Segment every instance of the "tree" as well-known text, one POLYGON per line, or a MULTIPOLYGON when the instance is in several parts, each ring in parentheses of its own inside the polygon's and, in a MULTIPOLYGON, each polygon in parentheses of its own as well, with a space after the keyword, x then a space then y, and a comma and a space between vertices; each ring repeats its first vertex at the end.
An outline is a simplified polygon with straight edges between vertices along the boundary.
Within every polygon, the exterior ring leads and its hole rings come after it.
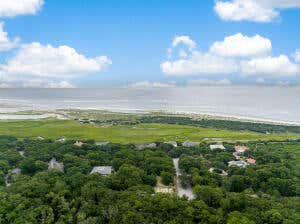
POLYGON ((173 174, 169 172, 162 171, 161 173, 162 183, 166 185, 172 184, 173 182, 173 174))
POLYGON ((236 211, 232 212, 229 215, 226 223, 229 224, 255 224, 255 222, 250 220, 245 216, 241 213, 236 211))
POLYGON ((221 188, 217 188, 209 186, 202 186, 198 185, 193 188, 193 191, 197 199, 200 199, 204 201, 208 206, 217 208, 220 204, 221 201, 223 197, 223 192, 221 188))

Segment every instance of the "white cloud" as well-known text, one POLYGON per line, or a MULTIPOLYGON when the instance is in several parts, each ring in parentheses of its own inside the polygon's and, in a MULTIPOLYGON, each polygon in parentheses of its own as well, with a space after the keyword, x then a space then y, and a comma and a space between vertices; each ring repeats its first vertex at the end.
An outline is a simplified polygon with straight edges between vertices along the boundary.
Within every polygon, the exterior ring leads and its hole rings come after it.
POLYGON ((220 57, 212 55, 208 53, 203 53, 195 51, 185 59, 182 59, 174 61, 166 61, 161 64, 161 68, 162 72, 169 75, 182 76, 188 75, 207 74, 227 74, 232 73, 237 71, 237 65, 233 60, 220 57))
POLYGON ((232 84, 232 82, 228 79, 212 80, 214 79, 204 79, 201 78, 197 79, 192 79, 187 81, 187 85, 190 86, 227 86, 232 84))
POLYGON ((272 49, 272 45, 270 40, 259 35, 256 35, 251 37, 244 35, 240 33, 237 33, 237 34, 230 36, 225 37, 223 41, 214 42, 210 48, 210 53, 225 57, 252 57, 266 55, 270 53, 272 49))
POLYGON ((72 77, 79 75, 82 75, 99 72, 112 63, 107 56, 102 56, 93 58, 89 58, 76 52, 76 50, 70 47, 65 45, 56 47, 49 45, 44 46, 39 43, 35 42, 34 43, 23 45, 18 52, 16 56, 11 59, 5 64, 0 65, 0 71, 8 76, 20 76, 49 77, 63 78, 72 77))
POLYGON ((265 79, 261 77, 260 77, 256 79, 256 83, 260 84, 264 84, 265 83, 265 79))
POLYGON ((18 80, 18 85, 16 84, 17 83, 11 82, 10 86, 16 86, 26 88, 75 88, 75 86, 67 81, 53 81, 48 79, 42 78, 24 78, 26 79, 18 80))
POLYGON ((190 48, 188 49, 192 49, 196 47, 196 42, 192 40, 189 36, 185 36, 184 35, 180 36, 176 36, 173 40, 172 45, 173 48, 177 47, 180 43, 187 45, 190 48))
POLYGON ((195 49, 184 54, 179 54, 179 59, 171 59, 172 57, 160 64, 162 72, 168 75, 178 76, 201 75, 207 75, 211 74, 220 75, 232 74, 248 76, 266 76, 279 77, 300 75, 300 51, 298 50, 294 55, 295 61, 291 61, 288 56, 284 55, 276 56, 272 56, 272 44, 270 40, 259 35, 251 36, 247 36, 239 33, 234 35, 226 37, 220 42, 215 42, 210 46, 210 50, 207 52, 201 52, 195 49))
POLYGON ((106 67, 112 63, 110 59, 106 56, 102 56, 90 58, 78 53, 75 49, 65 45, 57 47, 54 47, 50 45, 45 45, 35 42, 30 44, 22 45, 14 57, 10 59, 4 64, 0 64, 0 81, 18 86, 20 85, 24 87, 32 87, 69 88, 73 86, 69 83, 64 80, 66 79, 101 72, 106 67))
POLYGON ((44 2, 44 0, 0 0, 0 17, 12 17, 20 15, 32 14, 33 15, 37 13, 41 8, 44 2))
POLYGON ((154 82, 144 81, 142 82, 134 83, 130 85, 130 87, 135 88, 168 88, 176 86, 173 84, 175 83, 168 83, 154 82))
POLYGON ((179 53, 179 57, 184 58, 188 57, 188 53, 186 51, 182 50, 180 50, 179 53))
POLYGON ((300 69, 299 64, 296 64, 290 61, 290 59, 285 55, 281 55, 277 57, 272 57, 270 56, 262 58, 257 58, 242 62, 241 64, 241 68, 242 74, 248 75, 252 75, 257 76, 257 75, 272 76, 290 76, 299 75, 300 73, 300 69))
POLYGON ((10 88, 12 86, 6 83, 0 83, 0 88, 10 88))
POLYGON ((290 82, 289 81, 285 81, 281 80, 276 83, 276 84, 280 86, 289 86, 290 84, 290 82))
POLYGON ((294 57, 296 62, 300 62, 300 50, 298 49, 297 49, 294 54, 294 57))
POLYGON ((60 82, 52 82, 48 84, 48 87, 51 88, 72 88, 76 87, 72 84, 66 81, 62 81, 60 82))
POLYGON ((236 21, 240 21, 247 20, 245 21, 264 22, 270 22, 279 16, 279 10, 289 8, 296 8, 300 7, 300 0, 231 0, 227 1, 221 0, 217 0, 214 7, 215 12, 219 15, 221 19, 225 20, 236 21))
POLYGON ((16 39, 10 40, 10 38, 8 36, 7 32, 4 31, 4 22, 0 22, 0 51, 8 51, 12 49, 17 47, 18 46, 20 41, 19 38, 14 38, 16 39))

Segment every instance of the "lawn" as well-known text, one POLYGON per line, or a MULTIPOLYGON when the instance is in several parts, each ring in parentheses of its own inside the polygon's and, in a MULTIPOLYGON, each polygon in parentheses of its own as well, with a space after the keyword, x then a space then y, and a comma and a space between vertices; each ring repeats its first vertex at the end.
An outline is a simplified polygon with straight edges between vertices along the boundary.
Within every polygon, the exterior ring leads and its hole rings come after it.
POLYGON ((97 141, 108 141, 116 143, 143 143, 157 141, 177 140, 178 141, 190 140, 195 141, 200 141, 206 138, 216 138, 224 140, 259 140, 257 139, 267 140, 271 139, 276 140, 300 138, 300 134, 287 133, 285 134, 262 134, 251 132, 241 131, 219 130, 180 125, 158 124, 121 125, 111 126, 96 126, 92 124, 80 124, 73 120, 40 119, 42 120, 17 120, 13 121, 9 120, 4 120, 0 121, 0 134, 15 136, 21 138, 42 136, 48 138, 55 139, 61 137, 65 137, 68 139, 93 139, 97 141))

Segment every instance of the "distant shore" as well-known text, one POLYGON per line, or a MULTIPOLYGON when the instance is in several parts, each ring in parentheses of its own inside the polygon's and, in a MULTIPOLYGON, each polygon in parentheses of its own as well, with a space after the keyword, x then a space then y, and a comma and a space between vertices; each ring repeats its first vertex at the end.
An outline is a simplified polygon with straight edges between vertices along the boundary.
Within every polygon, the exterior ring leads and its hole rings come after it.
POLYGON ((74 111, 91 112, 98 112, 100 113, 109 112, 117 114, 128 114, 133 115, 150 114, 176 116, 191 117, 195 119, 204 119, 221 120, 236 121, 256 123, 271 124, 280 125, 299 126, 300 122, 287 121, 273 120, 271 119, 257 118, 245 116, 229 115, 224 115, 216 113, 209 113, 181 112, 157 111, 151 110, 153 111, 139 110, 129 110, 131 111, 121 109, 117 110, 109 110, 103 109, 105 110, 95 109, 60 109, 62 110, 46 111, 37 111, 39 110, 34 111, 30 110, 26 111, 10 112, 6 113, 4 112, 0 113, 0 120, 30 120, 50 118, 63 119, 75 119, 67 113, 74 111))

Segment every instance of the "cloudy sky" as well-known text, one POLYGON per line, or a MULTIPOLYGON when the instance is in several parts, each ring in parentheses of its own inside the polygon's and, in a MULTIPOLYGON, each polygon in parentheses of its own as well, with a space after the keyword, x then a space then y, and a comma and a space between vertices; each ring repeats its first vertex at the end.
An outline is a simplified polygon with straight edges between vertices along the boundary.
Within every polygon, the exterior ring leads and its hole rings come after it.
POLYGON ((168 87, 178 85, 230 85, 234 84, 277 85, 300 85, 300 0, 156 0, 143 1, 131 0, 23 0, 0 0, 0 87, 71 87, 128 86, 139 88, 150 87, 168 87))

